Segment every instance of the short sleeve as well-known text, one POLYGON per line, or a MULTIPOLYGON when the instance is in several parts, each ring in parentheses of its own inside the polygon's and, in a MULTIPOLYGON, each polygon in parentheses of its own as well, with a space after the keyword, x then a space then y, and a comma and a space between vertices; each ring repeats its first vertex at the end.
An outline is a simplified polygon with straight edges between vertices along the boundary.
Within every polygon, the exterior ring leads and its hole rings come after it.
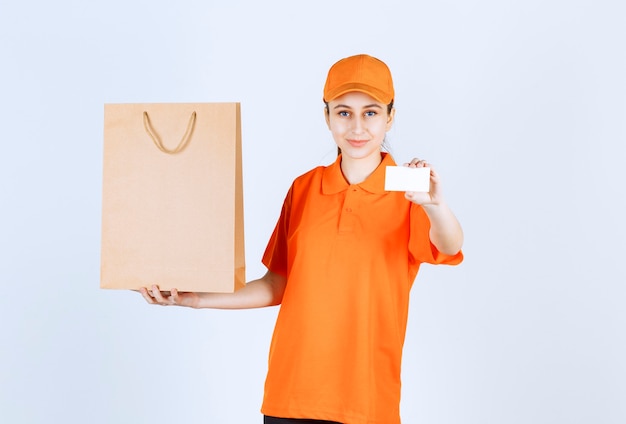
POLYGON ((287 242, 288 238, 289 221, 291 208, 291 202, 293 189, 293 185, 288 192, 283 203, 280 216, 266 247, 262 260, 262 263, 272 272, 285 276, 287 276, 288 266, 288 246, 287 242))
POLYGON ((456 265, 462 262, 463 258, 463 254, 461 250, 456 255, 447 255, 440 252, 432 243, 429 236, 430 228, 430 222, 423 208, 419 205, 411 204, 410 217, 410 227, 409 250, 410 254, 415 262, 422 263, 456 265))

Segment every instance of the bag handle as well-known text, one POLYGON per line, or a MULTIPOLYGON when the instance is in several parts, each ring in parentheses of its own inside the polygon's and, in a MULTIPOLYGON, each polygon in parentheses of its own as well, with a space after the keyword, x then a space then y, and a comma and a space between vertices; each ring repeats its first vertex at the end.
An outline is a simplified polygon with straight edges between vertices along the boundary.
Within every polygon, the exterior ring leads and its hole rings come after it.
POLYGON ((182 138, 177 147, 173 149, 169 149, 165 147, 160 139, 156 134, 153 129, 147 111, 143 111, 143 121, 145 130, 152 139, 157 148, 163 152, 167 154, 175 154, 181 152, 187 145, 191 137, 190 136, 193 131, 195 125, 196 119, 196 111, 193 111, 190 117, 188 125, 186 130, 182 138))

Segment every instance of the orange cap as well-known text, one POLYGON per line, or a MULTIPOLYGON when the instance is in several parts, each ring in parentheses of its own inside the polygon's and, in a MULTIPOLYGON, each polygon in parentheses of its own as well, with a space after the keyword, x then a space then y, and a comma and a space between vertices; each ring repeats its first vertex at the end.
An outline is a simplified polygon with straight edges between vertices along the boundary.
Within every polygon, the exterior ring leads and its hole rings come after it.
POLYGON ((328 102, 348 92, 357 91, 365 93, 385 104, 390 104, 394 98, 394 91, 391 73, 386 64, 380 60, 371 56, 365 54, 361 54, 342 59, 335 63, 329 70, 324 89, 324 94, 323 101, 328 102))

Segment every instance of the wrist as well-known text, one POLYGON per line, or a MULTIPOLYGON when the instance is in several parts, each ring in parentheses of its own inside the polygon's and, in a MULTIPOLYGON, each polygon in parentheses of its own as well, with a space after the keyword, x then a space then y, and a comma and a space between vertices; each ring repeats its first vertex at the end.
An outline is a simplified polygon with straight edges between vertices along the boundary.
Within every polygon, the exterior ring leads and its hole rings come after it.
POLYGON ((427 213, 430 212, 436 213, 439 210, 444 210, 447 206, 444 200, 443 199, 439 199, 439 200, 421 204, 421 205, 427 213))

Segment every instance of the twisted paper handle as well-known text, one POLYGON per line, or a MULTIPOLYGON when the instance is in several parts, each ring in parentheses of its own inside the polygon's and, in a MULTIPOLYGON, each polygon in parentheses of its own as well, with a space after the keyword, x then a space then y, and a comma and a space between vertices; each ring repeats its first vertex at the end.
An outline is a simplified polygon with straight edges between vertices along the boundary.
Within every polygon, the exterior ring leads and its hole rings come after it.
POLYGON ((177 147, 173 149, 169 149, 165 147, 160 139, 153 130, 147 111, 143 111, 143 117, 144 127, 146 131, 151 138, 158 149, 167 154, 175 154, 181 152, 187 145, 190 139, 191 134, 195 125, 196 119, 196 113, 194 110, 192 113, 189 120, 186 131, 183 136, 177 147))

